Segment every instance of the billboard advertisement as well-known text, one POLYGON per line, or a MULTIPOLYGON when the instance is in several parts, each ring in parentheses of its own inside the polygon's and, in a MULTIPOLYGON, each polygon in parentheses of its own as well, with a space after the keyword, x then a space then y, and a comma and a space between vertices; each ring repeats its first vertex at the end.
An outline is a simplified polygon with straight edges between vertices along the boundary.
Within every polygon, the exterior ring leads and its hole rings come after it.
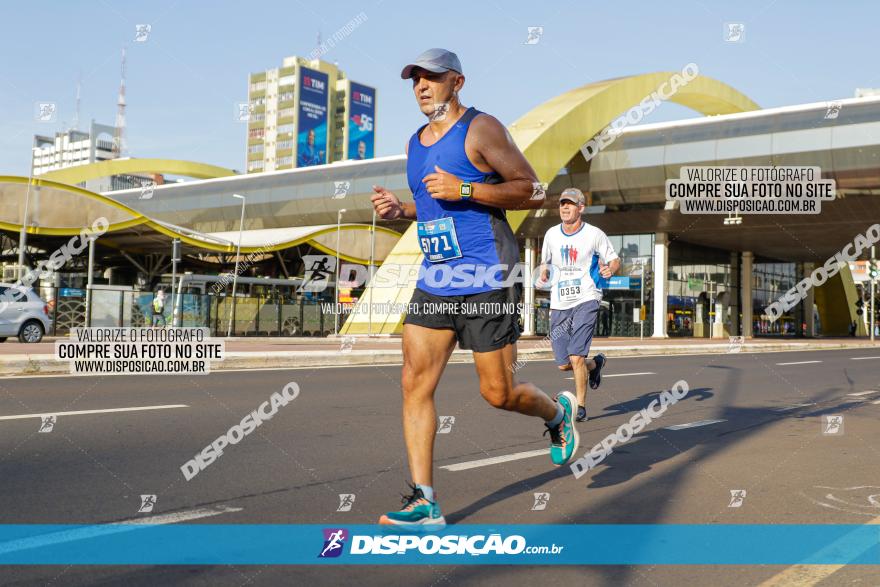
POLYGON ((299 76, 299 101, 297 109, 297 162, 296 167, 305 167, 323 164, 327 162, 328 125, 328 104, 329 98, 328 75, 322 72, 302 67, 299 76))
POLYGON ((375 89, 354 82, 350 83, 348 118, 348 159, 370 159, 374 157, 375 131, 375 89))

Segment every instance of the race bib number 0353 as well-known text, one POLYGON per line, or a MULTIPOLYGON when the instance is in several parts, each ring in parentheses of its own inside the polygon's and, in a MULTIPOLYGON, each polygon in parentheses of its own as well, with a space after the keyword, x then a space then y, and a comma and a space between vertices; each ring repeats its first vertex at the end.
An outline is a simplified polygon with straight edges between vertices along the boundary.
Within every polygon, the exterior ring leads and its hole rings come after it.
POLYGON ((454 223, 452 218, 443 218, 431 221, 418 222, 417 227, 420 246, 426 258, 431 262, 440 262, 463 257, 458 242, 454 223))
POLYGON ((575 279, 573 280, 563 281, 558 284, 559 290, 559 299, 562 301, 573 301, 580 298, 582 289, 580 279, 575 279))

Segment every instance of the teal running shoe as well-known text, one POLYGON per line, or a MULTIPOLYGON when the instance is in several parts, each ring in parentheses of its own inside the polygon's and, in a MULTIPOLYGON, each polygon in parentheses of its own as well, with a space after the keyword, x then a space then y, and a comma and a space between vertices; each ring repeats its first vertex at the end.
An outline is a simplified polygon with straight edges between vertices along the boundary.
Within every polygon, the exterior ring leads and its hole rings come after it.
POLYGON ((421 489, 414 485, 407 483, 412 491, 411 495, 402 495, 403 508, 398 511, 390 512, 380 517, 379 524, 423 528, 427 530, 439 530, 445 528, 446 522, 437 503, 428 501, 425 497, 421 489))
POLYGON ((564 411, 564 417, 558 426, 552 428, 546 425, 545 436, 548 432, 551 438, 550 453, 551 460, 555 466, 561 466, 566 464, 577 450, 579 442, 579 435, 573 423, 572 417, 576 403, 576 398, 568 391, 558 393, 556 400, 562 407, 564 411))

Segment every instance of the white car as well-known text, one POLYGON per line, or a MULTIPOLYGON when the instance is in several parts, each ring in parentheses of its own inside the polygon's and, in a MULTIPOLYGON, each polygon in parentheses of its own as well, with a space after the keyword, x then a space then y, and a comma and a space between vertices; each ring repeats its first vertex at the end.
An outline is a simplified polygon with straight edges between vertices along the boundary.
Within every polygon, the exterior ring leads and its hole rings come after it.
POLYGON ((5 342, 8 337, 15 336, 23 343, 37 343, 41 341, 45 332, 51 328, 48 305, 30 288, 22 288, 12 284, 0 283, 0 342, 5 342))

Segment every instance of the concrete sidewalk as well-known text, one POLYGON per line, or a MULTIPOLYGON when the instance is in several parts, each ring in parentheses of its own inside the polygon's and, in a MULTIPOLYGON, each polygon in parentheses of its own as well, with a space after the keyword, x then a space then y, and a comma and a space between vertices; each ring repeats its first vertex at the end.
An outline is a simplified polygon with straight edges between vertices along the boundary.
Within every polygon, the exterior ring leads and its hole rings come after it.
MULTIPOLYGON (((402 360, 401 337, 360 337, 354 338, 351 350, 341 350, 342 338, 227 338, 225 360, 212 362, 212 371, 235 369, 334 367, 344 366, 401 364, 402 360)), ((880 349, 880 342, 872 343, 867 339, 850 337, 807 339, 747 339, 739 350, 731 349, 730 341, 691 338, 639 339, 638 338, 595 338, 590 352, 603 352, 610 357, 629 356, 708 354, 793 351, 851 349, 880 349)), ((0 345, 0 376, 66 374, 70 373, 70 362, 56 360, 54 354, 54 341, 65 338, 47 337, 39 344, 23 344, 9 341, 0 345)), ((550 344, 546 338, 530 337, 522 339, 518 345, 518 361, 553 359, 550 344)), ((472 352, 456 349, 449 362, 462 363, 472 362, 472 352)))

